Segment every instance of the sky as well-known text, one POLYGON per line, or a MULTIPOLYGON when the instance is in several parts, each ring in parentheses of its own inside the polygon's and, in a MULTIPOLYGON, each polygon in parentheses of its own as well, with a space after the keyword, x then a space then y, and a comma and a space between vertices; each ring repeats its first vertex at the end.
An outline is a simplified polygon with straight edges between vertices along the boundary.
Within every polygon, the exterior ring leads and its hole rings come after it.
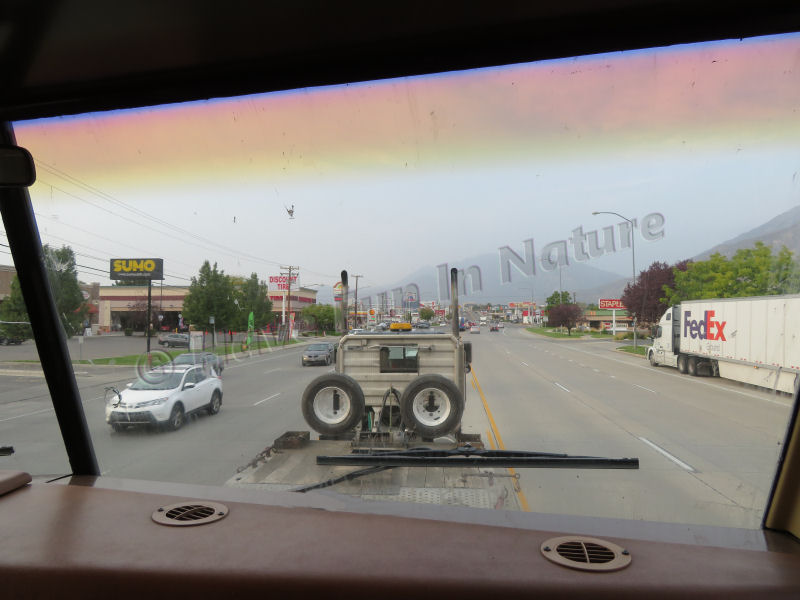
MULTIPOLYGON (((207 259, 229 274, 267 278, 286 265, 299 266, 302 285, 331 286, 342 269, 361 275, 360 288, 374 293, 419 268, 454 262, 509 246, 522 255, 524 240, 534 239, 537 252, 551 242, 568 239, 577 226, 587 232, 618 224, 622 219, 592 211, 613 211, 638 222, 654 212, 664 217, 663 237, 649 241, 636 233, 636 263, 642 270, 655 260, 672 262, 687 258, 763 223, 800 203, 800 35, 789 35, 617 53, 467 71, 15 123, 18 142, 33 152, 39 181, 30 189, 43 243, 71 245, 78 254, 79 278, 106 284, 109 258, 163 257, 167 284, 185 285, 207 259)), ((586 263, 625 276, 631 272, 630 249, 621 248, 586 263)))

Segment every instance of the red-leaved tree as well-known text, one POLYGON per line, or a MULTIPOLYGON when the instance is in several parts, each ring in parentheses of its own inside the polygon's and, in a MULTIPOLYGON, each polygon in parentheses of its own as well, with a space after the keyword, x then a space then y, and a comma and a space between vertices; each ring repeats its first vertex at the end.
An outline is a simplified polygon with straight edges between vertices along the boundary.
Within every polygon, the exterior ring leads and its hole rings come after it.
POLYGON ((674 287, 674 270, 686 271, 688 261, 684 260, 671 266, 664 262, 653 262, 646 271, 641 271, 637 279, 636 285, 628 284, 623 293, 621 299, 631 315, 635 317, 640 324, 651 323, 656 323, 667 309, 667 305, 661 302, 661 298, 665 297, 664 286, 674 287))

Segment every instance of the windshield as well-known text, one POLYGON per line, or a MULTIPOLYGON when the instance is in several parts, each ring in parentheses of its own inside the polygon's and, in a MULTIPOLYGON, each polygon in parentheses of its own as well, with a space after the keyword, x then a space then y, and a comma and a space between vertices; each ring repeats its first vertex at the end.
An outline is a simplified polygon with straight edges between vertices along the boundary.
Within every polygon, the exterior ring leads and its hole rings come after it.
POLYGON ((174 389, 179 387, 183 378, 183 373, 150 372, 145 374, 144 379, 137 379, 130 387, 131 390, 165 390, 174 389))
MULTIPOLYGON (((797 347, 800 164, 799 35, 790 35, 645 50, 14 123, 17 140, 36 158, 37 180, 30 193, 98 461, 104 475, 262 490, 293 488, 289 466, 269 470, 265 449, 286 432, 306 431, 331 454, 347 453, 360 433, 401 448, 412 431, 424 443, 468 442, 475 447, 639 459, 639 469, 453 469, 435 476, 394 474, 326 487, 324 494, 356 492, 369 501, 423 501, 422 486, 440 503, 598 517, 759 528, 792 408, 800 360, 797 347), (159 382, 140 375, 186 351, 218 354, 221 376, 198 381, 181 402, 139 407, 140 421, 103 401, 105 386, 163 390, 179 385, 179 373, 159 382), (457 299, 453 299, 450 272, 457 268, 457 299), (304 350, 329 350, 330 354, 304 357, 304 350), (472 505, 466 489, 482 490, 472 505)), ((0 440, 16 449, 1 465, 42 476, 69 472, 8 252, 1 317, 10 336, 0 349, 0 440)))

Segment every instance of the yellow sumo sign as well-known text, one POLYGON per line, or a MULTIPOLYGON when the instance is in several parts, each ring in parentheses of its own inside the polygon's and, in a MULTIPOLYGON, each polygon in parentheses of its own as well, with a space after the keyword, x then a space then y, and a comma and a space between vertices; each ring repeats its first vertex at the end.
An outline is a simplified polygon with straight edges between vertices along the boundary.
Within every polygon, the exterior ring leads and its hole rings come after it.
POLYGON ((111 259, 110 264, 110 278, 113 280, 134 279, 157 280, 163 280, 163 259, 157 258, 139 258, 135 259, 111 259))

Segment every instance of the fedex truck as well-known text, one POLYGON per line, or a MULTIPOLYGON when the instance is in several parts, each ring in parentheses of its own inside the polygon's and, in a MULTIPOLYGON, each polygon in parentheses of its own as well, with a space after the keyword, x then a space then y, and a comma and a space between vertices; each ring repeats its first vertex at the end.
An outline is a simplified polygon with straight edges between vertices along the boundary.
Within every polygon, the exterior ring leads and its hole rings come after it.
POLYGON ((660 319, 652 347, 648 348, 647 357, 652 366, 665 365, 675 367, 682 373, 717 376, 792 394, 800 379, 800 295, 776 296, 686 301, 671 307, 660 319))

